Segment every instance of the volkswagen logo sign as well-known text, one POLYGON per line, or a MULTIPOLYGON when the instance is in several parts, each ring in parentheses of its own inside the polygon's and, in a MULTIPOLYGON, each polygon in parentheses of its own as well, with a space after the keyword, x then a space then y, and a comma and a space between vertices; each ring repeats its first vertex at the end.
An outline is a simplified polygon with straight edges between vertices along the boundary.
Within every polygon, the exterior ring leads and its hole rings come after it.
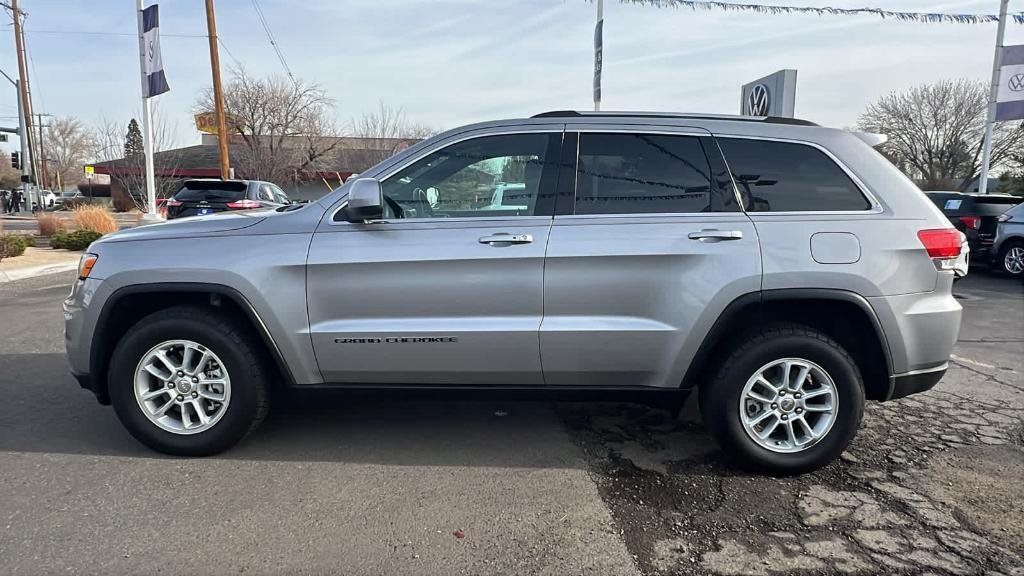
POLYGON ((767 116, 769 112, 771 102, 769 89, 763 84, 757 84, 752 88, 748 94, 746 103, 747 107, 747 114, 753 116, 767 116))
POLYGON ((1019 73, 1011 76, 1008 82, 1008 86, 1011 91, 1018 92, 1024 90, 1024 73, 1019 73))

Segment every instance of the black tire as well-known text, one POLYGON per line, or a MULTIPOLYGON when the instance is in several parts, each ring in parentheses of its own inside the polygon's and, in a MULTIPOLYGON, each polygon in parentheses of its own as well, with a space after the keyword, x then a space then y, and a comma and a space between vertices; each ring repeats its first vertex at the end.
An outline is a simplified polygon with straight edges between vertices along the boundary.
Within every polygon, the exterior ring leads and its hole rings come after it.
POLYGON ((999 273, 1013 277, 1020 277, 1024 276, 1024 272, 1015 272, 1011 271, 1006 268, 1006 256, 1010 249, 1024 246, 1024 243, 1019 240, 1008 240, 1003 243, 996 257, 994 264, 999 273))
POLYGON ((156 451, 179 456, 204 456, 219 453, 235 445, 259 425, 268 412, 270 392, 269 371, 265 362, 262 343, 252 337, 246 326, 210 307, 179 306, 162 310, 145 317, 125 333, 114 350, 108 375, 108 387, 113 406, 120 421, 137 440, 156 451), (223 361, 231 380, 231 398, 221 419, 207 430, 189 435, 177 434, 164 430, 149 420, 140 407, 133 390, 135 372, 142 357, 157 344, 174 339, 192 340, 210 349, 223 361))
POLYGON ((854 360, 836 341, 820 331, 798 324, 787 323, 769 325, 752 330, 735 342, 743 343, 725 356, 713 380, 700 387, 700 408, 706 428, 728 456, 743 468, 775 475, 791 475, 815 470, 836 459, 846 448, 857 432, 863 415, 864 393, 862 378, 854 360), (825 436, 815 444, 800 452, 790 453, 773 452, 757 444, 745 431, 740 416, 740 396, 746 383, 762 366, 784 358, 799 358, 811 361, 825 370, 834 382, 838 398, 838 408, 835 422, 825 436))

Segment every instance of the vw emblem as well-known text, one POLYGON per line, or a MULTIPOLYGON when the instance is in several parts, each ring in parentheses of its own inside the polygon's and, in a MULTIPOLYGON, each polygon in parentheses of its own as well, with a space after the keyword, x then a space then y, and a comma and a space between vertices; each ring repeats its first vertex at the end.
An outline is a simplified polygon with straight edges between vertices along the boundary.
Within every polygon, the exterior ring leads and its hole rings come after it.
POLYGON ((757 84, 750 91, 747 98, 747 114, 753 116, 767 116, 770 108, 770 94, 768 88, 763 84, 757 84))
POLYGON ((1011 91, 1018 92, 1024 90, 1024 73, 1018 73, 1011 76, 1009 80, 1008 85, 1011 91))

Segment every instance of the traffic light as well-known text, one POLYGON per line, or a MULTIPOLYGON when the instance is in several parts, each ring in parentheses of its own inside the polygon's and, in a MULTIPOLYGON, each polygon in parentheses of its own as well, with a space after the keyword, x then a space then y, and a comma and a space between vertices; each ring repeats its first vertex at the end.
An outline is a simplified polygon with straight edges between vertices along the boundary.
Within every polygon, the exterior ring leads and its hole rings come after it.
POLYGON ((16 151, 11 152, 11 164, 12 168, 17 169, 21 169, 21 164, 20 153, 16 151))

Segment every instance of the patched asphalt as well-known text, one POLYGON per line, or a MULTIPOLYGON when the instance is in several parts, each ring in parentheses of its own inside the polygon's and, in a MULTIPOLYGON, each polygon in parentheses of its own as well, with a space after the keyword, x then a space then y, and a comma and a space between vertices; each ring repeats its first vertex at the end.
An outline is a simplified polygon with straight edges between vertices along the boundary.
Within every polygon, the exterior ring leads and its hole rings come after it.
POLYGON ((813 474, 783 480, 745 474, 726 461, 704 431, 691 404, 678 419, 665 410, 624 402, 516 402, 500 399, 447 402, 394 398, 333 398, 282 403, 255 436, 222 456, 192 460, 161 457, 141 447, 121 428, 110 408, 100 406, 66 374, 59 306, 71 279, 69 273, 0 284, 0 541, 4 574, 106 573, 555 574, 1024 574, 1024 449, 1024 286, 977 270, 955 288, 965 307, 964 325, 952 368, 935 391, 894 402, 868 405, 861 433, 839 461, 813 474))

